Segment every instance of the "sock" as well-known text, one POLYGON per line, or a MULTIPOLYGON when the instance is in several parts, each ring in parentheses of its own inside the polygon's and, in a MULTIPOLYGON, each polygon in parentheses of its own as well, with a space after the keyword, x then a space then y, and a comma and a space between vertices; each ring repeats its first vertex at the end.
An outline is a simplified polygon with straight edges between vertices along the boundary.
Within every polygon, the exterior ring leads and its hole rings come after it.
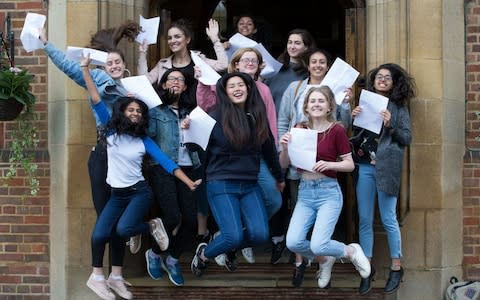
POLYGON ((166 263, 171 266, 173 266, 177 264, 178 263, 178 259, 176 259, 169 255, 166 260, 166 263))
POLYGON ((149 252, 149 257, 155 259, 155 258, 159 258, 161 256, 158 254, 156 254, 153 250, 149 252))
POLYGON ((105 279, 104 275, 102 273, 101 275, 93 274, 93 280, 96 281, 104 281, 105 279))
POLYGON ((112 278, 114 280, 123 280, 123 276, 122 275, 118 275, 110 274, 110 278, 112 278))

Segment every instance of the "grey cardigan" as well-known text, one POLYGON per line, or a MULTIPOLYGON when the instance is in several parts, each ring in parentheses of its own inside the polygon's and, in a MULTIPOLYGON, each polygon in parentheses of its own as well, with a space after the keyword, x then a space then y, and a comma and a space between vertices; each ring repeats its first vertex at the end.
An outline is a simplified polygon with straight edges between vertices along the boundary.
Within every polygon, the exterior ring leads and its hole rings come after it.
POLYGON ((376 183, 377 189, 386 193, 397 196, 399 192, 402 166, 405 146, 409 145, 412 139, 409 112, 406 106, 399 107, 394 102, 389 102, 387 108, 391 113, 391 127, 384 127, 380 136, 380 140, 377 148, 375 169, 376 183))

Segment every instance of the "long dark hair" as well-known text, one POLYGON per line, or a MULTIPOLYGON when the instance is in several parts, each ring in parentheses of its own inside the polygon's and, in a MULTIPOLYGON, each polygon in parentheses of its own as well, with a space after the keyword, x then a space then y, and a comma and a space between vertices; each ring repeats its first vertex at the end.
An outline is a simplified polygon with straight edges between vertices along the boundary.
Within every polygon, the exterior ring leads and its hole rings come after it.
MULTIPOLYGON (((292 29, 288 34, 288 39, 292 34, 297 34, 301 36, 304 44, 306 46, 307 50, 316 47, 316 43, 312 35, 308 30, 300 28, 292 29)), ((284 51, 279 55, 278 60, 283 64, 282 68, 288 68, 290 64, 290 57, 287 50, 287 47, 285 47, 284 51)), ((301 63, 296 64, 292 69, 297 73, 303 73, 307 71, 305 63, 305 57, 306 51, 299 59, 301 63)))
POLYGON ((185 79, 186 90, 178 95, 178 103, 179 111, 187 110, 189 112, 194 109, 197 105, 196 101, 195 88, 195 79, 191 76, 185 72, 180 69, 171 68, 166 70, 162 76, 158 84, 154 84, 154 87, 157 92, 159 96, 165 104, 172 104, 164 101, 170 96, 168 90, 163 88, 163 84, 166 83, 168 77, 172 72, 176 71, 181 73, 185 79))
POLYGON ((414 79, 408 73, 408 72, 398 65, 393 63, 387 63, 379 66, 375 68, 369 72, 367 77, 368 83, 368 90, 376 92, 374 85, 375 77, 379 71, 379 70, 384 69, 389 70, 391 74, 393 84, 388 96, 389 100, 400 106, 406 105, 411 99, 415 97, 416 93, 416 85, 414 79))
POLYGON ((217 103, 217 110, 219 113, 224 133, 231 145, 238 150, 248 147, 252 142, 256 146, 262 145, 269 136, 269 127, 267 122, 266 111, 264 103, 253 79, 248 74, 240 72, 225 73, 222 78, 218 80, 216 87, 217 103), (228 80, 233 77, 240 77, 246 85, 248 95, 243 111, 239 106, 234 104, 229 98, 226 91, 226 85, 228 80))
POLYGON ((102 133, 102 139, 105 140, 107 135, 114 132, 118 135, 129 135, 135 137, 142 137, 146 136, 146 131, 148 127, 149 121, 148 106, 142 101, 138 99, 131 97, 121 97, 114 103, 112 111, 112 115, 110 119, 107 123, 102 133), (136 123, 131 122, 125 115, 125 111, 129 104, 133 102, 138 103, 142 114, 142 116, 138 122, 136 123))

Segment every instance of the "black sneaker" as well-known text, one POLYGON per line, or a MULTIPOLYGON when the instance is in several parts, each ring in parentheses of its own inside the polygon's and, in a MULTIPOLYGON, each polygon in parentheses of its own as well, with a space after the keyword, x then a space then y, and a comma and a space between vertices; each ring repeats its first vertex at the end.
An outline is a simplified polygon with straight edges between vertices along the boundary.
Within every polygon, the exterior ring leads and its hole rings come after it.
POLYGON ((227 252, 225 263, 225 265, 228 271, 233 272, 235 272, 236 271, 238 266, 238 262, 235 249, 231 251, 227 252))
POLYGON ((276 244, 272 242, 272 246, 271 261, 272 264, 277 264, 280 260, 286 247, 285 240, 276 244))
POLYGON ((197 277, 198 277, 202 276, 208 266, 208 259, 207 261, 203 261, 200 257, 201 253, 205 250, 203 249, 208 245, 205 243, 200 243, 197 247, 196 251, 191 263, 191 270, 193 274, 197 277))
POLYGON ((306 268, 307 264, 304 259, 299 267, 295 266, 292 279, 292 285, 295 287, 299 287, 302 285, 304 277, 304 272, 306 268))

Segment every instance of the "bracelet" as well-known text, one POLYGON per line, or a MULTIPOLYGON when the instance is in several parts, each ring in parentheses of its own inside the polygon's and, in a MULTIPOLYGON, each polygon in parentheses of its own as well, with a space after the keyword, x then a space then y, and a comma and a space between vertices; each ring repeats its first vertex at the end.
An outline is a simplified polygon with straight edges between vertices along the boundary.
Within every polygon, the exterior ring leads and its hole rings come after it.
POLYGON ((88 65, 80 65, 81 69, 82 68, 88 67, 88 65))
POLYGON ((212 39, 212 43, 215 44, 215 43, 220 41, 220 39, 216 39, 214 42, 212 39))

